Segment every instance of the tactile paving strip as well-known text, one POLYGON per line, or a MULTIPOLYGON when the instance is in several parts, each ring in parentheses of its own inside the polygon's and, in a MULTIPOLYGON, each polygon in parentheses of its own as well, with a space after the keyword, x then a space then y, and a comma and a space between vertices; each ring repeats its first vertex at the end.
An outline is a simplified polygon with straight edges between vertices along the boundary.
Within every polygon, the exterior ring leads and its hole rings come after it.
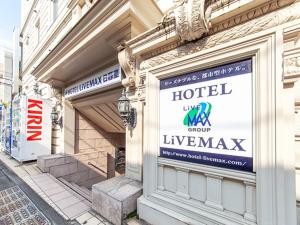
POLYGON ((26 195, 18 186, 14 186, 14 187, 0 191, 0 225, 49 225, 51 224, 47 219, 38 209, 26 195))

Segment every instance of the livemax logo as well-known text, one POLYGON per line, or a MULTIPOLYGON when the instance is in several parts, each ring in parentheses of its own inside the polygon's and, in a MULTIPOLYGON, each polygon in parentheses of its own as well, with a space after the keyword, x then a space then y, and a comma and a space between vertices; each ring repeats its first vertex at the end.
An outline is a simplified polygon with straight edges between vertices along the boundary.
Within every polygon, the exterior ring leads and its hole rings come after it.
POLYGON ((43 114, 42 108, 43 102, 39 100, 29 99, 28 98, 28 102, 27 121, 27 141, 35 141, 42 140, 42 112, 43 114))

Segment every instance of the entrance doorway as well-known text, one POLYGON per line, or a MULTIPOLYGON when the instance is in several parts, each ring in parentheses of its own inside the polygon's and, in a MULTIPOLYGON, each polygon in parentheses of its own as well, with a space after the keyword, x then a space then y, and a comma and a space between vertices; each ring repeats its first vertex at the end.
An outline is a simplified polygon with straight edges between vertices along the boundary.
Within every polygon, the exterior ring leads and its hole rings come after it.
POLYGON ((75 123, 75 154, 83 154, 90 153, 95 156, 88 161, 88 165, 92 167, 101 174, 106 176, 106 179, 121 175, 125 173, 125 128, 117 108, 117 103, 122 92, 122 88, 117 88, 117 89, 71 101, 76 110, 75 123))

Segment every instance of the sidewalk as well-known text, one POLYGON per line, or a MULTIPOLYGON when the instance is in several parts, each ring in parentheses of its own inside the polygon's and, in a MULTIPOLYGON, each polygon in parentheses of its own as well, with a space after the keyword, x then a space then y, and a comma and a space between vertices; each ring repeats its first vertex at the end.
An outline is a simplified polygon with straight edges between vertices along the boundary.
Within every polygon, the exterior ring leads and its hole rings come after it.
POLYGON ((91 202, 79 195, 54 177, 47 173, 42 173, 37 166, 36 162, 27 163, 21 164, 2 151, 0 151, 0 160, 9 168, 14 172, 26 183, 43 199, 57 212, 63 217, 67 220, 71 220, 76 219, 80 224, 89 225, 108 225, 111 224, 103 218, 93 212, 91 208, 91 202))

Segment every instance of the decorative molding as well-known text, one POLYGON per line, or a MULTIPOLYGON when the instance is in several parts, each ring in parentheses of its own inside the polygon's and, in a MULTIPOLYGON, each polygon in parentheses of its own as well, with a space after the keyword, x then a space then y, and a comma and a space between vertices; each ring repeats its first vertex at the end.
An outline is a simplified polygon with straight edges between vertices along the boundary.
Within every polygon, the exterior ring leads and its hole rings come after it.
POLYGON ((143 101, 143 102, 145 101, 146 93, 146 89, 145 85, 140 85, 137 90, 137 96, 139 101, 143 101))
MULTIPOLYGON (((127 42, 128 46, 133 49, 138 48, 144 45, 149 45, 150 43, 165 37, 164 43, 158 47, 151 48, 151 51, 146 52, 141 55, 143 59, 147 59, 151 57, 155 56, 168 51, 174 49, 183 44, 180 40, 174 40, 174 33, 176 36, 176 24, 174 14, 172 17, 172 10, 162 19, 162 22, 156 27, 127 42), (172 39, 171 42, 167 40, 172 39)), ((208 35, 211 35, 241 24, 276 10, 294 2, 296 0, 272 0, 257 7, 239 14, 219 23, 212 25, 212 30, 211 28, 208 35)), ((226 0, 222 1, 214 0, 206 0, 205 4, 207 5, 210 10, 205 10, 208 12, 212 10, 220 10, 225 7, 237 1, 235 0, 226 0)), ((178 0, 176 6, 179 6, 185 2, 178 0)))
POLYGON ((254 222, 256 222, 256 205, 255 207, 256 197, 255 190, 256 186, 255 183, 248 182, 244 182, 246 195, 245 204, 246 204, 244 216, 245 219, 254 222))
POLYGON ((300 78, 300 50, 297 56, 290 58, 284 59, 284 82, 287 83, 294 82, 300 78))
POLYGON ((181 41, 191 41, 199 38, 203 36, 203 34, 208 33, 210 22, 209 24, 211 12, 212 10, 210 6, 205 9, 205 4, 206 0, 176 0, 174 1, 176 8, 172 10, 163 18, 162 25, 166 28, 165 24, 169 25, 169 23, 175 21, 175 30, 178 36, 180 37, 181 41))
MULTIPOLYGON (((174 10, 171 10, 163 17, 161 22, 157 26, 138 36, 126 42, 131 48, 137 48, 147 44, 154 40, 157 40, 163 37, 167 40, 173 37, 172 33, 176 33, 176 23, 174 14, 174 10)), ((209 20, 210 18, 211 11, 221 10, 225 7, 227 7, 231 4, 235 3, 239 0, 205 0, 206 14, 206 19, 209 20)), ((173 0, 174 6, 179 7, 188 2, 188 0, 173 0)), ((157 55, 170 49, 161 48, 154 50, 157 55)), ((178 40, 171 44, 174 49, 183 43, 178 40)), ((193 13, 195 19, 197 16, 197 12, 193 13)), ((288 0, 284 2, 291 2, 294 0, 288 0)), ((196 1, 196 4, 200 4, 200 1, 196 1)), ((146 59, 149 53, 146 53, 146 59)), ((201 21, 195 21, 199 23, 201 21)), ((196 12, 196 7, 195 10, 196 12)))
POLYGON ((159 164, 157 165, 170 166, 168 167, 187 169, 190 171, 198 172, 202 174, 205 174, 205 176, 216 177, 220 177, 232 179, 251 183, 256 183, 256 176, 253 174, 246 173, 242 172, 238 174, 235 173, 229 170, 221 170, 217 168, 204 166, 202 165, 196 165, 184 162, 163 158, 158 158, 157 163, 159 164))
MULTIPOLYGON (((190 42, 168 52, 163 53, 157 56, 147 60, 143 61, 140 66, 140 70, 145 70, 152 67, 168 62, 172 61, 205 49, 211 48, 218 45, 252 34, 286 23, 300 18, 300 1, 298 0, 295 3, 280 10, 275 11, 271 7, 266 7, 266 5, 261 6, 260 10, 265 7, 264 14, 268 13, 269 11, 273 11, 265 16, 261 16, 259 14, 254 14, 252 18, 256 16, 260 17, 247 22, 246 24, 241 24, 209 36, 194 42, 190 42)), ((285 4, 285 0, 277 0, 277 6, 281 6, 285 4)), ((268 3, 270 5, 274 4, 274 0, 268 3)), ((243 13, 247 14, 248 12, 243 13)))
POLYGON ((230 28, 246 22, 248 21, 264 15, 272 12, 290 4, 296 1, 294 0, 273 0, 259 6, 250 10, 244 12, 240 14, 221 22, 214 25, 210 31, 209 34, 213 34, 230 28))
POLYGON ((172 50, 181 45, 181 42, 176 40, 177 41, 174 41, 161 47, 148 52, 140 55, 144 59, 148 59, 152 57, 154 57, 162 53, 162 52, 166 52, 172 50))
POLYGON ((229 5, 239 1, 240 0, 207 0, 206 3, 206 4, 211 6, 212 7, 212 11, 216 11, 220 9, 223 9, 225 7, 229 7, 229 5))
POLYGON ((174 3, 176 8, 167 13, 162 19, 161 23, 156 27, 150 30, 127 42, 127 45, 131 48, 135 48, 141 46, 154 40, 158 39, 162 37, 166 37, 166 40, 171 37, 173 37, 170 33, 174 32, 177 34, 181 41, 176 41, 172 45, 173 49, 179 46, 182 41, 189 41, 194 40, 200 38, 203 34, 208 32, 208 29, 211 23, 209 22, 212 9, 211 7, 204 7, 207 5, 205 0, 182 0, 176 1, 174 3))
POLYGON ((300 31, 295 41, 295 48, 285 52, 284 55, 284 72, 283 79, 284 83, 293 83, 298 80, 299 80, 300 76, 300 31))
POLYGON ((132 56, 132 52, 130 48, 128 47, 120 46, 119 49, 118 58, 120 65, 122 68, 126 76, 126 78, 122 80, 122 85, 125 87, 135 87, 136 83, 136 59, 132 56))

